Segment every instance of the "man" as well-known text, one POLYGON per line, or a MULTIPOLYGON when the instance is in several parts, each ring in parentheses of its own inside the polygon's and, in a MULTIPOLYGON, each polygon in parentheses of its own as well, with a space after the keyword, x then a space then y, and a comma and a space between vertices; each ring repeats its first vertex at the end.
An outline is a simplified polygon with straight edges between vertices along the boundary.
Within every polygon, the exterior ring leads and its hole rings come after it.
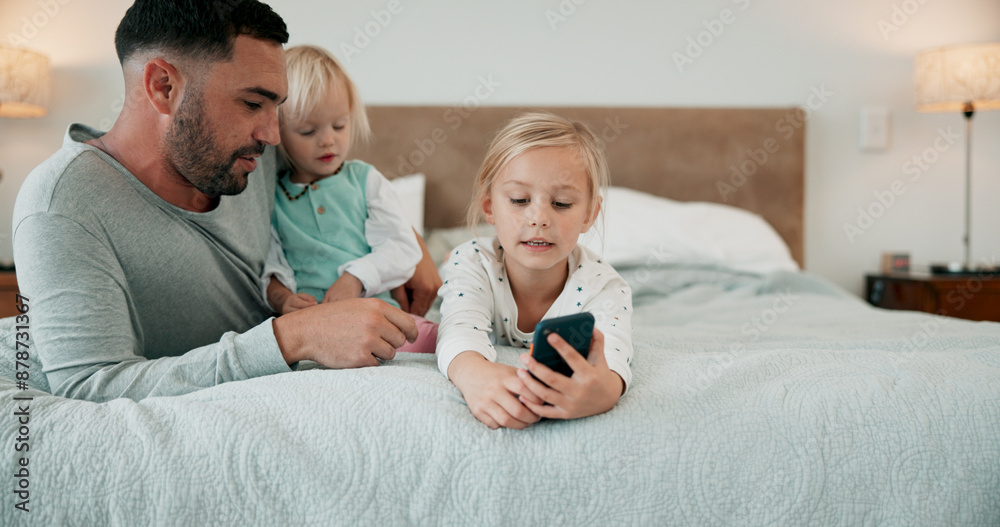
MULTIPOLYGON (((305 358, 333 368, 369 366, 394 356, 394 349, 417 335, 411 317, 379 300, 362 299, 322 304, 273 320, 259 281, 268 249, 274 189, 274 154, 264 146, 279 143, 276 110, 287 92, 282 46, 287 40, 286 24, 269 7, 254 0, 135 1, 121 22, 114 39, 126 83, 126 103, 116 123, 106 135, 81 125, 70 125, 62 148, 30 174, 21 189, 14 210, 14 253, 22 292, 30 299, 31 335, 53 393, 92 401, 180 394, 225 382, 289 371, 289 366, 305 358)), ((423 304, 437 285, 424 261, 418 289, 423 304)))

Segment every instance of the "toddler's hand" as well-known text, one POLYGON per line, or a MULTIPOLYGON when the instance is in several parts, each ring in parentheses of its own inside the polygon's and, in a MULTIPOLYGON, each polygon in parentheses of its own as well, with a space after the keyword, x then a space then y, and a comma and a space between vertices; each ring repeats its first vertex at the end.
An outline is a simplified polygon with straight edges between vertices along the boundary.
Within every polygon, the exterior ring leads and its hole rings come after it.
POLYGON ((604 335, 595 328, 587 360, 557 334, 553 333, 548 336, 548 341, 567 362, 573 370, 573 377, 567 377, 548 368, 526 353, 521 355, 520 360, 528 368, 516 370, 518 375, 530 393, 549 405, 540 404, 522 395, 520 399, 529 410, 542 417, 561 419, 571 419, 600 414, 613 408, 624 391, 624 382, 618 374, 609 369, 604 354, 604 335), (539 378, 542 382, 531 377, 529 371, 539 378))
POLYGON ((425 315, 437 297, 437 293, 443 283, 439 273, 425 246, 421 241, 424 257, 418 264, 412 277, 405 283, 401 295, 394 291, 393 296, 405 311, 421 316, 425 315))
POLYGON ((324 296, 322 303, 328 303, 353 298, 358 298, 362 296, 363 284, 357 277, 345 271, 327 291, 324 296))
POLYGON ((289 294, 281 306, 280 314, 286 314, 315 305, 317 305, 315 298, 311 295, 305 293, 289 294))

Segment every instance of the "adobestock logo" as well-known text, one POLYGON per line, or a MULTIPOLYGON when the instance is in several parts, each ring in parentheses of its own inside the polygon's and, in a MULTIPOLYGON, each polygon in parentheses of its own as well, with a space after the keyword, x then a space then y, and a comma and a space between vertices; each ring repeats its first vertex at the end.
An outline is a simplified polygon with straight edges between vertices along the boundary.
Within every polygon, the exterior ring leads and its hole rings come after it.
POLYGON ((891 182, 887 190, 877 190, 873 192, 874 199, 865 207, 857 207, 857 217, 853 223, 846 222, 841 225, 849 243, 854 244, 857 238, 865 234, 875 225, 875 221, 880 218, 896 203, 897 199, 908 191, 908 184, 919 181, 927 170, 940 159, 940 154, 947 152, 962 136, 949 127, 946 129, 938 128, 938 137, 934 140, 932 145, 919 154, 912 156, 910 160, 904 162, 901 168, 902 172, 911 176, 907 182, 897 178, 891 182))
POLYGON ((615 141, 623 134, 625 129, 629 128, 628 124, 621 122, 620 116, 616 115, 613 119, 610 117, 605 117, 604 122, 605 126, 597 133, 604 141, 607 145, 615 141))
POLYGON ((910 21, 911 17, 917 13, 922 6, 926 4, 929 0, 906 0, 901 5, 893 4, 889 20, 880 19, 877 24, 879 30, 883 37, 884 41, 888 42, 891 34, 900 30, 903 25, 910 21))
POLYGON ((125 95, 121 94, 112 102, 109 108, 114 115, 105 118, 100 121, 97 127, 98 130, 107 131, 111 128, 116 121, 117 117, 121 112, 124 107, 125 99, 125 95))
POLYGON ((545 12, 546 17, 552 30, 556 30, 558 25, 567 22, 569 18, 577 12, 577 7, 585 4, 587 0, 561 0, 557 7, 557 12, 550 9, 545 12))
MULTIPOLYGON (((398 156, 395 174, 386 174, 390 179, 415 172, 422 165, 437 151, 438 146, 448 140, 448 132, 440 126, 432 130, 427 137, 413 140, 415 147, 407 154, 398 156)), ((502 87, 502 83, 495 81, 491 75, 478 77, 479 84, 474 88, 473 93, 464 99, 462 106, 456 106, 448 109, 442 114, 442 119, 445 123, 449 123, 451 131, 457 131, 462 125, 481 105, 485 101, 491 97, 498 87, 502 87)))
MULTIPOLYGON (((742 162, 730 165, 730 172, 728 180, 717 181, 716 186, 724 203, 728 202, 729 198, 766 164, 772 155, 780 151, 781 145, 775 137, 769 137, 763 141, 760 147, 755 149, 746 149, 745 158, 742 162)), ((827 90, 824 83, 817 86, 810 86, 811 93, 806 99, 805 106, 790 112, 776 122, 774 127, 776 132, 786 141, 792 138, 798 130, 803 129, 806 123, 811 117, 813 112, 823 107, 835 93, 827 90)))
POLYGON ((973 299, 984 287, 984 281, 995 278, 998 261, 997 255, 993 254, 990 258, 984 258, 982 268, 985 269, 970 277, 962 284, 957 285, 950 290, 945 296, 948 305, 952 310, 948 312, 944 309, 940 309, 938 313, 944 315, 948 314, 953 315, 966 307, 968 301, 973 299))
POLYGON ((72 2, 72 0, 40 0, 36 2, 39 8, 36 12, 29 16, 21 18, 22 25, 20 34, 14 33, 8 33, 7 38, 8 43, 13 47, 22 47, 27 46, 30 40, 37 36, 41 29, 47 26, 49 22, 61 12, 62 7, 72 2))
POLYGON ((693 381, 684 386, 685 392, 689 395, 694 396, 709 388, 722 377, 725 373, 746 350, 747 344, 759 341, 772 326, 778 323, 784 314, 793 308, 800 297, 787 289, 783 291, 775 291, 770 307, 764 309, 741 326, 740 333, 745 338, 745 342, 735 342, 729 345, 729 350, 720 356, 712 359, 712 364, 695 375, 693 381))
MULTIPOLYGON (((693 63, 698 58, 722 36, 728 27, 736 22, 736 14, 732 9, 725 8, 720 11, 718 18, 703 20, 702 24, 705 30, 699 32, 693 37, 689 36, 686 40, 687 44, 682 53, 678 51, 672 52, 672 57, 679 72, 683 73, 685 68, 693 63)), ((739 6, 740 11, 744 11, 750 6, 751 0, 730 0, 739 6)))
POLYGON ((902 166, 902 172, 911 175, 910 181, 916 182, 931 166, 939 160, 940 154, 949 151, 956 142, 961 139, 962 135, 953 131, 951 127, 945 129, 938 128, 938 137, 933 141, 933 146, 925 149, 921 154, 912 156, 911 160, 905 162, 902 166))
POLYGON ((923 350, 931 341, 932 337, 937 334, 941 324, 940 312, 937 317, 929 317, 923 318, 919 324, 919 330, 907 337, 903 341, 904 349, 901 353, 894 355, 894 363, 899 364, 913 359, 919 351, 923 350))
POLYGON ((349 42, 341 42, 340 49, 346 64, 350 64, 355 56, 360 55, 374 40, 380 36, 393 20, 395 16, 403 12, 404 8, 400 0, 390 0, 384 9, 370 12, 370 19, 362 25, 355 27, 353 39, 349 42))

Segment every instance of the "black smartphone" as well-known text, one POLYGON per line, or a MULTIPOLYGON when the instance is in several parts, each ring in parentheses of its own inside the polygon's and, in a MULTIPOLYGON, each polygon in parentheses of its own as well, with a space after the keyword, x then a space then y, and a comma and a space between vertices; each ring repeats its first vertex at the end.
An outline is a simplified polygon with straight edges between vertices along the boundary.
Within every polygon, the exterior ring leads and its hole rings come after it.
POLYGON ((573 375, 573 371, 556 349, 551 346, 547 340, 548 335, 554 332, 558 334, 585 358, 588 356, 595 320, 594 316, 588 312, 541 320, 536 326, 534 332, 534 339, 530 353, 533 358, 551 369, 568 377, 573 375))

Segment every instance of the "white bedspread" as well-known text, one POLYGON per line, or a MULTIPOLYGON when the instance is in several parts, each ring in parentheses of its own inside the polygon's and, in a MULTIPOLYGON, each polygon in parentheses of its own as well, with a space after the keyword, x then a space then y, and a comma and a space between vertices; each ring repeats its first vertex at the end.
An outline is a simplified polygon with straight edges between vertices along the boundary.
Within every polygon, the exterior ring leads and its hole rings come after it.
MULTIPOLYGON (((616 408, 606 414, 571 422, 543 421, 523 431, 491 431, 472 418, 459 393, 436 369, 433 357, 404 354, 382 367, 348 371, 309 370, 223 385, 185 396, 98 404, 63 399, 15 387, 10 334, 3 334, 0 388, 5 410, 0 425, 4 445, 1 525, 205 525, 210 524, 425 525, 1000 525, 1000 325, 876 310, 811 277, 786 273, 763 277, 711 269, 664 268, 624 271, 636 290, 634 385, 616 408), (30 513, 15 509, 18 430, 16 396, 30 397, 30 513)), ((513 364, 518 352, 501 348, 501 359, 513 364)))

